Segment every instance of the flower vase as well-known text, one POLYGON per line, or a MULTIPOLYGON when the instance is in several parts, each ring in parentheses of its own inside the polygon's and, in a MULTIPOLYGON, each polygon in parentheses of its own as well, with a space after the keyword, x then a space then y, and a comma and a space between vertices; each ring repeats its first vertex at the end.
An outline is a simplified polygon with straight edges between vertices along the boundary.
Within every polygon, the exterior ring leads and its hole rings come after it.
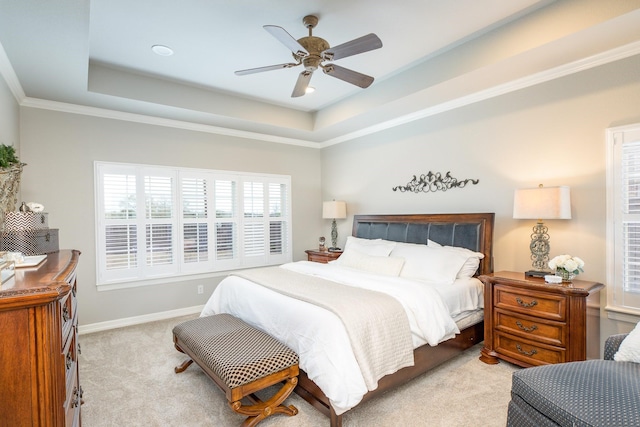
POLYGON ((569 271, 562 268, 557 268, 555 272, 555 275, 560 277, 562 278, 562 282, 566 283, 570 283, 575 277, 576 275, 572 272, 569 271))

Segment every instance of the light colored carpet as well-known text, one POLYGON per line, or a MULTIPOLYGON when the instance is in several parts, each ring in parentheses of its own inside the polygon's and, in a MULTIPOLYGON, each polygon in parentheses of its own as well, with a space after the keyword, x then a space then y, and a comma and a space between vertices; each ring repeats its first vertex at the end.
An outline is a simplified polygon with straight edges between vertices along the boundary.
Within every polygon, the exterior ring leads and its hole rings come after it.
MULTIPOLYGON (((194 364, 181 374, 175 374, 173 368, 187 357, 174 349, 171 330, 175 325, 196 316, 183 317, 81 336, 80 381, 84 391, 84 404, 82 408, 82 419, 84 427, 121 426, 180 426, 239 426, 245 418, 229 409, 225 396, 206 375, 194 364)), ((505 426, 507 406, 510 397, 511 373, 518 367, 502 362, 497 365, 486 365, 478 360, 481 345, 479 344, 452 360, 401 387, 363 404, 345 415, 342 422, 345 427, 368 426, 486 426, 505 426)), ((259 426, 294 426, 298 427, 329 426, 329 420, 299 397, 293 393, 285 402, 297 406, 299 414, 294 417, 279 415, 264 420, 259 426)))

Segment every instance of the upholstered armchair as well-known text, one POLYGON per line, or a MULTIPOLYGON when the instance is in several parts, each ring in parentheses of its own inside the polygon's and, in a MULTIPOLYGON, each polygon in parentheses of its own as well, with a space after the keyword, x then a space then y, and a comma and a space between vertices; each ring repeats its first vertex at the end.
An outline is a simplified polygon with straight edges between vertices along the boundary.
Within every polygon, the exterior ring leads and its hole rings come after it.
POLYGON ((591 360, 533 367, 514 372, 512 380, 511 401, 508 408, 507 427, 596 426, 640 426, 640 363, 614 361, 614 356, 627 333, 609 337, 605 344, 604 360, 591 360))

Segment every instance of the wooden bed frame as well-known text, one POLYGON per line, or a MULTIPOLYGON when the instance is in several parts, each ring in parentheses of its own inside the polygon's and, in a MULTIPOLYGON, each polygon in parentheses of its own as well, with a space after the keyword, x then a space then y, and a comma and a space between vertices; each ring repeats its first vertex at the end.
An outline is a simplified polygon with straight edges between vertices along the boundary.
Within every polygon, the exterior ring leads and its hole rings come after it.
MULTIPOLYGON (((494 213, 464 213, 460 214, 373 215, 355 215, 352 234, 357 237, 368 238, 382 238, 386 240, 425 244, 431 240, 443 245, 460 246, 485 254, 478 270, 478 275, 492 273, 493 269, 492 252, 494 213)), ((385 376, 379 381, 377 389, 367 393, 360 403, 367 401, 430 370, 483 340, 484 330, 482 321, 465 329, 457 336, 434 347, 425 345, 414 350, 414 365, 400 370, 393 374, 385 376)), ((301 370, 295 392, 317 409, 329 417, 331 427, 342 427, 342 415, 337 415, 322 390, 301 370)))

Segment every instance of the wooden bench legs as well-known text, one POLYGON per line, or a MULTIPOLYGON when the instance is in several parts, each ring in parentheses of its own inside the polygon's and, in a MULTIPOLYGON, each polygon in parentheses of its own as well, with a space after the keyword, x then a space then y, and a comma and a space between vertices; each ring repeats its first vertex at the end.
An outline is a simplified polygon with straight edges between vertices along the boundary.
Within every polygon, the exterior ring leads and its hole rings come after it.
MULTIPOLYGON (((292 393, 298 382, 299 369, 297 365, 292 366, 238 387, 232 388, 226 387, 224 383, 211 369, 195 360, 203 370, 226 394, 228 403, 232 410, 247 417, 241 427, 252 427, 271 415, 282 414, 293 416, 299 412, 294 405, 285 406, 281 403, 292 393), (270 399, 263 401, 254 393, 279 383, 283 385, 270 399), (250 404, 243 404, 242 400, 249 401, 250 404)), ((182 350, 176 343, 175 347, 179 351, 187 354, 190 358, 174 368, 175 373, 184 372, 194 361, 194 356, 182 350)))
POLYGON ((188 359, 178 366, 177 365, 174 369, 175 373, 180 373, 185 371, 193 362, 193 360, 192 359, 188 359))
POLYGON ((281 404, 291 393, 297 384, 297 378, 293 377, 286 380, 284 384, 276 394, 266 401, 262 401, 254 393, 244 396, 253 404, 244 406, 240 400, 229 402, 230 407, 237 413, 249 416, 242 425, 244 427, 252 427, 262 420, 274 414, 285 414, 291 416, 297 415, 298 411, 294 405, 285 406, 281 404))

